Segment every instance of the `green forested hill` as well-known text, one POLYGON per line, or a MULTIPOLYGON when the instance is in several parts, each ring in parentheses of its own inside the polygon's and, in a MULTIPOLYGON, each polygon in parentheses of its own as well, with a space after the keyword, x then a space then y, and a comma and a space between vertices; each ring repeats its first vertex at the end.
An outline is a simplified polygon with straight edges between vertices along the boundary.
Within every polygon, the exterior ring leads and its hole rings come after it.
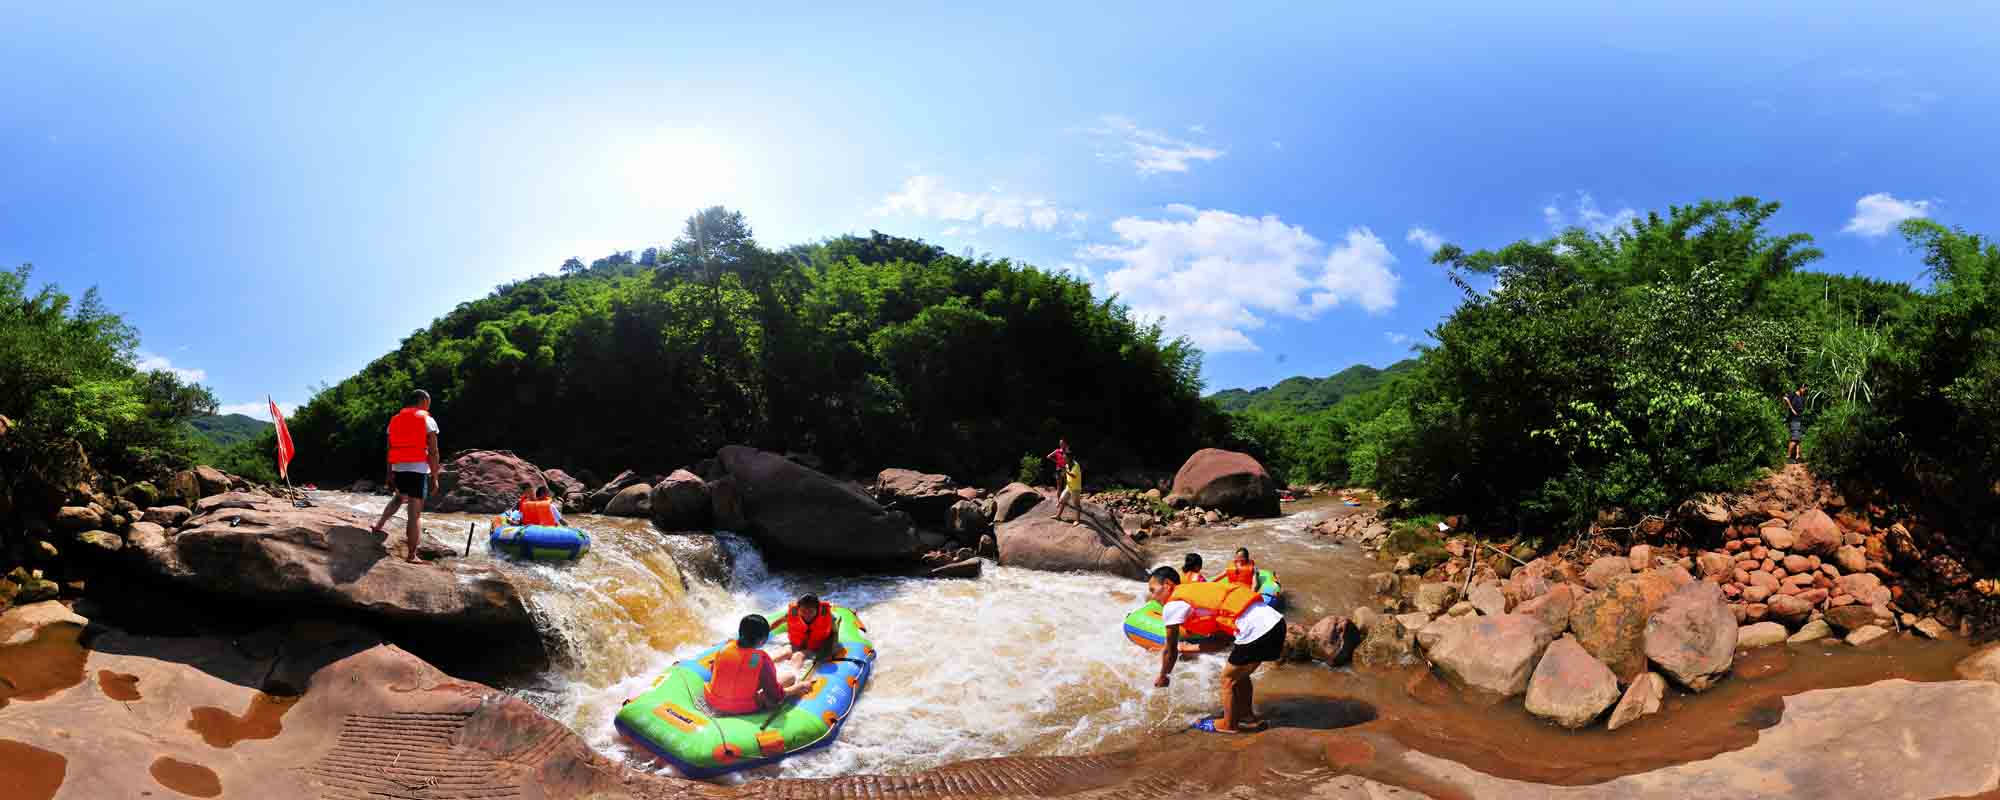
POLYGON ((1382 369, 1363 364, 1354 365, 1326 378, 1314 378, 1299 376, 1288 378, 1271 387, 1223 390, 1208 397, 1224 412, 1304 413, 1332 408, 1346 397, 1374 390, 1388 383, 1390 379, 1413 369, 1417 363, 1415 359, 1406 359, 1382 369))
POLYGON ((241 414, 199 416, 189 421, 198 435, 221 447, 229 447, 255 438, 272 428, 271 423, 241 414))
POLYGON ((545 466, 610 471, 627 468, 662 470, 691 464, 730 442, 819 455, 831 469, 865 471, 891 465, 946 471, 970 480, 1013 475, 1026 455, 1044 453, 1065 435, 1096 474, 1127 467, 1174 468, 1194 447, 1226 433, 1218 414, 1200 398, 1200 351, 1138 320, 1079 280, 1002 260, 957 258, 923 242, 881 235, 839 238, 777 251, 759 245, 742 216, 716 207, 695 216, 669 247, 562 265, 560 273, 527 279, 461 305, 351 377, 316 394, 290 421, 299 449, 294 476, 328 481, 381 471, 384 425, 414 387, 432 392, 446 452, 473 447, 510 448, 545 466))

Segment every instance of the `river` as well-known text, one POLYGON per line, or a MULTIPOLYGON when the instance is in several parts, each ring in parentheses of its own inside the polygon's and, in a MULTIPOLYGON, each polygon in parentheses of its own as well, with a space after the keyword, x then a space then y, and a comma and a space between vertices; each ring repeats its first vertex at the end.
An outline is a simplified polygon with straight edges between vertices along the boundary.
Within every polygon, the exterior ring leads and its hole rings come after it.
MULTIPOLYGON (((1215 711, 1219 657, 1184 659, 1169 690, 1152 688, 1158 657, 1129 644, 1120 630, 1123 616, 1142 602, 1143 584, 1107 576, 1027 571, 988 564, 977 580, 866 577, 768 569, 756 548, 740 535, 662 535, 645 520, 572 514, 568 521, 593 534, 592 552, 576 564, 549 565, 497 560, 522 588, 539 623, 563 641, 563 652, 549 671, 507 688, 574 729, 601 751, 640 764, 611 723, 618 708, 674 663, 732 635, 742 614, 773 611, 808 590, 859 612, 882 654, 861 701, 834 746, 728 779, 910 773, 968 759, 1013 755, 1071 755, 1130 749, 1181 735, 1193 718, 1215 711)), ((1258 678, 1259 706, 1279 725, 1322 728, 1362 725, 1387 732, 1405 745, 1505 777, 1560 784, 1589 783, 1742 747, 1777 719, 1778 698, 1810 689, 1859 684, 1890 677, 1946 681, 1965 644, 1904 640, 1863 652, 1837 644, 1739 654, 1737 676, 1701 696, 1670 695, 1663 713, 1618 731, 1565 731, 1529 717, 1518 698, 1492 707, 1465 703, 1421 669, 1367 673, 1299 664, 1267 669, 1258 678)), ((1313 521, 1351 511, 1330 499, 1295 505, 1285 517, 1196 531, 1146 543, 1156 563, 1179 564, 1185 552, 1201 552, 1213 571, 1238 547, 1245 547, 1285 585, 1288 619, 1302 625, 1367 603, 1363 577, 1384 567, 1350 542, 1310 532, 1313 521)), ((471 557, 485 560, 485 515, 426 515, 427 531, 444 542, 463 543, 468 523, 480 522, 471 557)), ((385 498, 321 492, 315 501, 379 515, 385 498)))

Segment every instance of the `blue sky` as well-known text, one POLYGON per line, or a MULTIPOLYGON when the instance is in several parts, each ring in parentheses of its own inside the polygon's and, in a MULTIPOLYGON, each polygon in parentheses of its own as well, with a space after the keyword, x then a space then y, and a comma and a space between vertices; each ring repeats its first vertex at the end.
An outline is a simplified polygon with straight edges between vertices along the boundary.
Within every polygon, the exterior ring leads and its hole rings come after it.
POLYGON ((93 284, 143 332, 145 362, 198 373, 226 404, 305 401, 314 385, 340 380, 455 305, 564 260, 665 243, 692 209, 717 202, 742 210, 772 247, 871 228, 1080 273, 1204 346, 1211 390, 1396 361, 1457 299, 1427 255, 1437 240, 1474 248, 1547 235, 1555 225, 1613 226, 1632 212, 1747 193, 1784 202, 1777 227, 1813 234, 1829 256, 1818 269, 1914 281, 1921 266, 1887 227, 1912 214, 1997 234, 2000 13, 1989 5, 1677 4, 1010 4, 1003 10, 803 5, 351 7, 333 11, 208 4, 61 9, 49 2, 0 12, 0 264, 35 263, 38 277, 76 291, 93 284))

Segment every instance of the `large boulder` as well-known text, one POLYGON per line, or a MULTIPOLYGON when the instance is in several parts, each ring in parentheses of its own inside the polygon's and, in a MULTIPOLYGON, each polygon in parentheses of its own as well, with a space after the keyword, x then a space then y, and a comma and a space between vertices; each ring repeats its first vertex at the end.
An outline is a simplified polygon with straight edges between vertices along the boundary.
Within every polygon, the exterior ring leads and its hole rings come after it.
POLYGON ((1390 669, 1404 666, 1417 658, 1415 635, 1398 618, 1384 614, 1374 616, 1362 625, 1362 639, 1353 652, 1351 660, 1354 666, 1371 669, 1390 669))
POLYGON ((907 469, 892 468, 880 471, 872 490, 873 496, 887 509, 906 512, 921 528, 942 530, 948 526, 952 507, 962 499, 958 492, 960 486, 947 475, 923 473, 907 469))
POLYGON ((193 513, 187 507, 170 505, 150 508, 144 511, 142 518, 143 521, 169 528, 178 527, 189 519, 193 513))
POLYGON ((426 504, 426 509, 446 513, 462 512, 484 514, 495 514, 514 508, 522 496, 547 485, 541 469, 508 451, 473 450, 458 453, 444 466, 439 478, 439 493, 426 504))
POLYGON ((867 565, 912 560, 923 550, 908 514, 885 510, 861 488, 835 479, 773 453, 734 445, 722 448, 718 456, 727 472, 746 524, 745 532, 764 547, 766 555, 784 559, 867 565))
POLYGON ((1581 647, 1606 665, 1625 683, 1646 670, 1645 637, 1649 612, 1643 588, 1637 578, 1628 574, 1610 583, 1606 589, 1586 594, 1575 602, 1569 618, 1569 628, 1576 636, 1581 647))
POLYGON ((2000 683, 2000 641, 1984 645, 1960 661, 1954 668, 1955 673, 1962 679, 2000 683))
POLYGON ((549 469, 543 471, 542 475, 554 498, 561 501, 566 507, 582 510, 588 489, 584 482, 560 469, 549 469))
POLYGON ((1575 585, 1564 583, 1557 585, 1543 594, 1527 599, 1516 606, 1513 613, 1534 616, 1550 628, 1553 633, 1560 634, 1568 629, 1570 615, 1580 593, 1575 585))
POLYGON ((679 468, 653 488, 650 500, 651 513, 656 523, 667 530, 701 530, 709 528, 713 513, 712 502, 706 482, 690 471, 679 468))
POLYGON ((406 563, 401 530, 390 536, 370 532, 370 521, 353 513, 326 507, 296 508, 287 500, 245 493, 232 493, 204 499, 188 527, 172 535, 134 537, 130 542, 135 570, 169 586, 225 601, 249 605, 276 614, 315 614, 358 619, 423 652, 471 648, 526 665, 545 662, 548 654, 518 587, 492 566, 458 561, 406 563))
POLYGON ((92 506, 67 506, 59 508, 52 519, 52 524, 56 530, 67 532, 81 532, 98 528, 106 524, 106 516, 98 507, 92 506))
POLYGON ((737 532, 747 531, 749 523, 745 515, 741 497, 737 482, 725 473, 714 479, 706 481, 710 498, 712 522, 717 530, 737 532))
POLYGON ((953 538, 962 544, 976 543, 980 537, 992 531, 994 526, 995 504, 991 499, 981 500, 961 499, 952 506, 949 516, 947 528, 953 538))
POLYGON ((1452 683, 1464 690, 1480 693, 1490 699, 1511 697, 1525 692, 1537 662, 1554 637, 1549 628, 1536 618, 1517 613, 1490 617, 1470 615, 1436 621, 1422 631, 1425 637, 1438 634, 1426 653, 1435 667, 1452 683))
POLYGON ((1653 672, 1648 672, 1633 680, 1615 707, 1607 723, 1607 730, 1614 731, 1644 716, 1657 712, 1661 707, 1666 687, 1665 679, 1653 672))
POLYGON ((993 520, 995 524, 1005 523, 1023 515, 1047 499, 1039 490, 1022 483, 1017 482, 1009 484, 994 496, 996 505, 993 520))
POLYGON ((1001 565, 1051 571, 1082 571, 1101 572, 1141 580, 1147 573, 1147 562, 1136 542, 1124 532, 1115 513, 1095 504, 1084 504, 1080 524, 1068 521, 1076 515, 1072 508, 1061 521, 1055 520, 1056 504, 1046 502, 1018 518, 995 527, 1001 565))
POLYGON ((1243 453, 1207 447, 1193 454, 1176 473, 1169 499, 1247 517, 1274 517, 1279 515, 1278 483, 1255 458, 1243 453))
POLYGON ((1320 620, 1309 629, 1307 639, 1312 659, 1333 667, 1345 666, 1351 660, 1354 650, 1360 641, 1362 632, 1347 617, 1329 616, 1320 620))
POLYGON ((160 492, 151 482, 139 481, 126 486, 120 493, 121 498, 130 502, 139 508, 147 508, 157 505, 160 501, 160 492))
POLYGON ((601 513, 611 516, 636 517, 649 517, 653 515, 652 502, 655 487, 642 483, 638 483, 625 488, 612 497, 603 508, 601 513))
POLYGON ((1585 570, 1583 577, 1584 583, 1593 590, 1601 590, 1611 585, 1613 581, 1631 574, 1630 559, 1625 556, 1605 556, 1594 560, 1585 570))
POLYGON ((181 470, 170 477, 163 492, 162 500, 173 500, 178 505, 191 507, 203 497, 200 482, 193 470, 181 470))
POLYGON ((1530 679, 1524 705, 1530 713, 1571 729, 1585 727, 1620 699, 1619 681, 1612 671, 1587 652, 1571 636, 1565 636, 1548 645, 1530 679))
POLYGON ((1843 542, 1843 532, 1830 517, 1817 507, 1793 519, 1789 528, 1795 540, 1794 551, 1830 559, 1843 542))
POLYGON ((660 476, 630 470, 626 470, 585 496, 583 508, 590 511, 599 511, 607 507, 611 500, 624 490, 632 486, 642 484, 652 486, 659 482, 660 476))
POLYGON ((1693 582, 1676 590, 1648 620, 1645 632, 1645 654, 1669 679, 1695 692, 1707 689, 1728 672, 1738 640, 1739 625, 1720 588, 1709 582, 1693 582))
POLYGON ((194 472, 202 498, 224 493, 230 490, 232 483, 230 476, 218 469, 204 465, 195 467, 194 472))

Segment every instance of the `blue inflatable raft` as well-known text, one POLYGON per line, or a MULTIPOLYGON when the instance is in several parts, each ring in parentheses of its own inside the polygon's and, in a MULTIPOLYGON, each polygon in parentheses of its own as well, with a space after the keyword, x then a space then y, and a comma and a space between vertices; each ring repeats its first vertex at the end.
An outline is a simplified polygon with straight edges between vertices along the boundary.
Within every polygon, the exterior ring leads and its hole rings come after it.
POLYGON ((580 559, 590 548, 590 535, 580 529, 564 526, 519 525, 518 511, 494 518, 489 536, 489 551, 525 560, 548 561, 572 561, 580 559))

